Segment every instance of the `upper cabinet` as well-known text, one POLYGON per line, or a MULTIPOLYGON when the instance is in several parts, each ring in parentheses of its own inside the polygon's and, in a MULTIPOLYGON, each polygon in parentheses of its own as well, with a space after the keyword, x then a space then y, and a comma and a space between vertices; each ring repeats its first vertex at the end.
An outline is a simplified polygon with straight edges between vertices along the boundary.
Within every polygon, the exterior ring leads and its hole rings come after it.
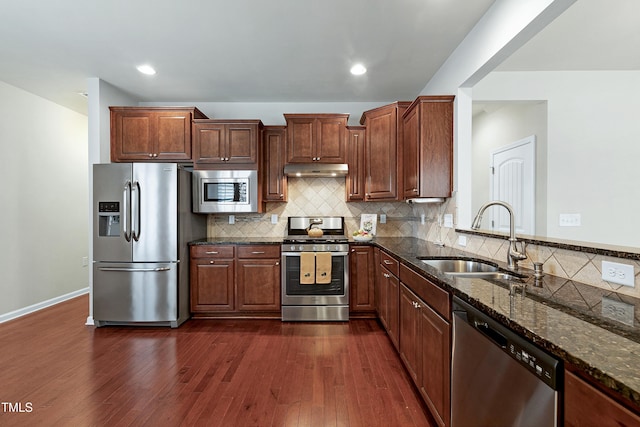
POLYGON ((411 102, 396 102, 363 113, 360 123, 366 126, 367 138, 365 149, 365 201, 401 200, 402 156, 403 128, 402 116, 411 102))
POLYGON ((403 115, 404 138, 403 155, 403 195, 405 199, 424 197, 450 197, 452 190, 453 146, 453 96, 421 96, 414 101, 403 115))
POLYGON ((311 162, 330 163, 346 163, 346 139, 348 114, 284 114, 287 125, 287 163, 307 163, 311 162))
POLYGON ((346 201, 363 201, 365 188, 365 148, 366 128, 363 126, 349 126, 348 128, 347 149, 346 147, 347 155, 348 173, 346 177, 345 188, 346 186, 346 201))
POLYGON ((111 135, 111 161, 116 162, 151 161, 191 161, 192 135, 191 120, 206 118, 204 114, 194 107, 110 107, 111 115, 110 131, 111 135))
POLYGON ((262 186, 264 192, 263 197, 263 201, 268 202, 287 202, 287 178, 284 174, 285 145, 287 129, 283 126, 265 126, 263 134, 263 159, 262 174, 263 182, 262 186))
POLYGON ((205 119, 193 121, 193 157, 194 167, 200 169, 232 169, 237 168, 258 169, 259 146, 258 142, 261 137, 262 125, 261 120, 226 120, 205 119))

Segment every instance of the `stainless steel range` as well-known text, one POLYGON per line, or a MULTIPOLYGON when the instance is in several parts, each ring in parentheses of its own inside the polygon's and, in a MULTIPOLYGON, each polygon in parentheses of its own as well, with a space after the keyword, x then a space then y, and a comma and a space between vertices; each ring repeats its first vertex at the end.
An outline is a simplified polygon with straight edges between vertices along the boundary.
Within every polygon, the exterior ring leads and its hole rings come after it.
POLYGON ((349 317, 348 246, 348 240, 345 236, 344 217, 289 217, 287 231, 282 248, 282 321, 347 321, 349 317))

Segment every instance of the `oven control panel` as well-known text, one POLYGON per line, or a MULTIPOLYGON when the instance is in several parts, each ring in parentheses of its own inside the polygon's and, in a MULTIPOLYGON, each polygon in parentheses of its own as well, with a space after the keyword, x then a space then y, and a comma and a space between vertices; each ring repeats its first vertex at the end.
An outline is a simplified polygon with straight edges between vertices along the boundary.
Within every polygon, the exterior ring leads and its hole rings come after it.
POLYGON ((324 244, 288 244, 284 243, 282 247, 282 252, 348 252, 348 244, 322 243, 324 244))

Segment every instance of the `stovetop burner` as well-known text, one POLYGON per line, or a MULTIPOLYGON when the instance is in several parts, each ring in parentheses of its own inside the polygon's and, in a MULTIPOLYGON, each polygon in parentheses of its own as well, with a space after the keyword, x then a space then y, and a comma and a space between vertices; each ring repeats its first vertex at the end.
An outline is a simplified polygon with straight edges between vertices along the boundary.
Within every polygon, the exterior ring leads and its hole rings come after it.
POLYGON ((348 239, 345 234, 344 217, 288 217, 287 235, 283 238, 283 250, 292 251, 320 251, 343 252, 348 250, 348 239), (323 232, 323 236, 317 237, 308 236, 307 232, 310 227, 315 228, 320 228, 323 232))

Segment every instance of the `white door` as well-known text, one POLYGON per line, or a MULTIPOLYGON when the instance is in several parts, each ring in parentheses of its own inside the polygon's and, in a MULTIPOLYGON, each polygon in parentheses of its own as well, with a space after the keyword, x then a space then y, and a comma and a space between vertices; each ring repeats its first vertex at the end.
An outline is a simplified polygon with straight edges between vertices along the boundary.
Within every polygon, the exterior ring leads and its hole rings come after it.
MULTIPOLYGON (((531 235, 535 235, 535 134, 524 139, 502 147, 492 152, 490 161, 492 170, 490 187, 492 200, 499 200, 510 204, 514 210, 516 233, 531 235)), ((509 233, 509 223, 510 219, 507 210, 502 207, 496 206, 490 208, 491 228, 496 231, 509 233)))

